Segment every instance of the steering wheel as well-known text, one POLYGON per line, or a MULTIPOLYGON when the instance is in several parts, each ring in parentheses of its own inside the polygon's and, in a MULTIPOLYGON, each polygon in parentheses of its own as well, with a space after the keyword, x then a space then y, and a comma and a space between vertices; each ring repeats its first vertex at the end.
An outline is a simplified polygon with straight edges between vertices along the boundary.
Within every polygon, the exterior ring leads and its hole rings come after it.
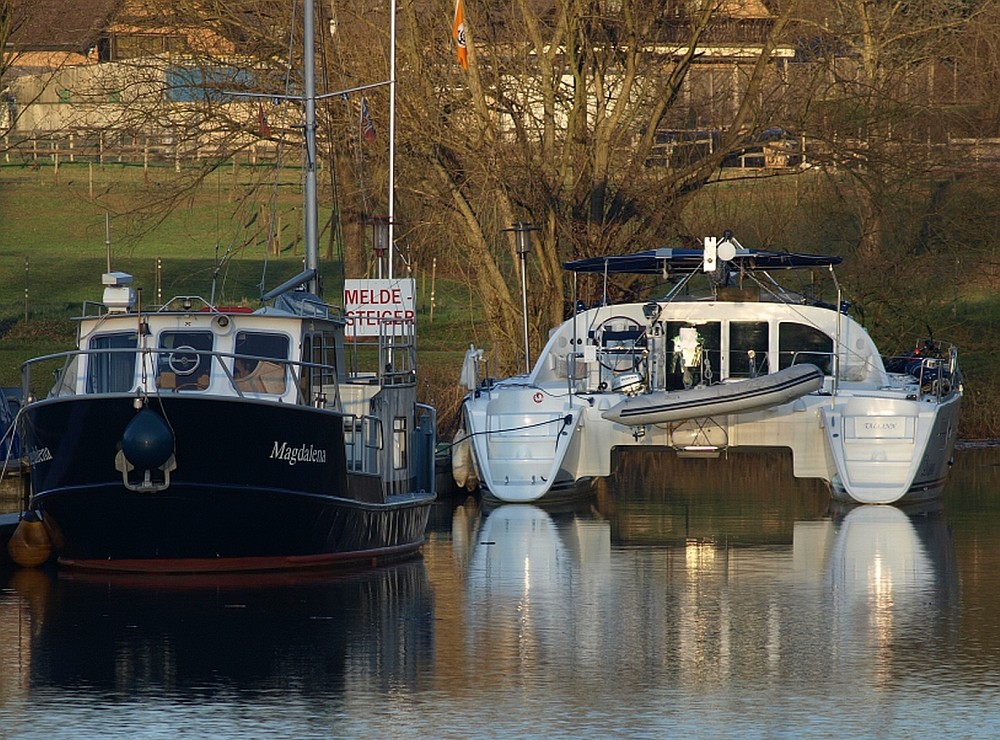
POLYGON ((183 376, 192 374, 197 368, 199 364, 199 358, 194 348, 188 345, 184 345, 177 348, 168 355, 167 362, 171 370, 178 375, 183 376))
POLYGON ((643 334, 645 327, 638 321, 631 317, 618 315, 610 317, 601 322, 593 331, 593 337, 598 349, 598 360, 601 366, 614 373, 633 371, 639 366, 643 356, 643 351, 638 345, 638 340, 643 334), (629 332, 635 334, 635 340, 612 338, 605 340, 604 332, 629 332))

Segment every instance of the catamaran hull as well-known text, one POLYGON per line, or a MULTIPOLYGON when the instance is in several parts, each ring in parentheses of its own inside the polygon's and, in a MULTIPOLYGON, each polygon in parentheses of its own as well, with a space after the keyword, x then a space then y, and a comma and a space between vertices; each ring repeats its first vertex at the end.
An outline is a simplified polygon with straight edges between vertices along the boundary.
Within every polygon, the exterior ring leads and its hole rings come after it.
POLYGON ((342 415, 325 410, 177 394, 150 399, 147 408, 165 421, 173 447, 170 461, 151 471, 149 484, 143 470, 123 470, 120 453, 127 428, 137 415, 133 395, 57 398, 32 403, 22 413, 25 450, 32 463, 32 507, 41 513, 61 564, 110 570, 176 572, 282 569, 338 563, 384 561, 415 553, 421 546, 434 494, 379 498, 372 487, 347 471, 342 415))
POLYGON ((912 400, 885 404, 877 415, 871 414, 871 401, 855 399, 823 409, 824 427, 835 473, 828 478, 834 500, 846 503, 881 504, 906 504, 930 501, 941 496, 951 467, 959 420, 961 397, 955 396, 943 403, 933 404, 912 400))
POLYGON ((783 447, 792 450, 793 472, 797 477, 822 479, 830 485, 832 498, 849 503, 902 503, 932 499, 940 495, 947 476, 957 435, 960 395, 943 403, 842 394, 835 398, 823 393, 809 393, 789 402, 755 410, 658 423, 624 424, 608 420, 608 411, 630 400, 618 394, 558 396, 553 392, 542 394, 528 385, 509 382, 466 398, 465 419, 483 488, 491 498, 508 503, 561 500, 579 481, 611 475, 614 448, 658 448, 684 455, 717 455, 728 448, 783 447))

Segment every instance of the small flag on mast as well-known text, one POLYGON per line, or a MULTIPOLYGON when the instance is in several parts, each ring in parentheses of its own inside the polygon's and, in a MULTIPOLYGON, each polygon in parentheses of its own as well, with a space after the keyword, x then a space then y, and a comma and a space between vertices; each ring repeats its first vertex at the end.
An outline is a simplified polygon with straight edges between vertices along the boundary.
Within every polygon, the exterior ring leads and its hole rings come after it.
POLYGON ((456 43, 457 60, 463 69, 468 69, 468 54, 464 16, 463 0, 456 0, 452 36, 456 43))
POLYGON ((362 97, 361 104, 361 112, 360 121, 362 137, 367 144, 371 144, 375 142, 377 135, 375 127, 371 117, 366 97, 362 97))
POLYGON ((267 118, 263 108, 263 104, 259 102, 258 119, 259 136, 263 138, 268 138, 271 136, 271 132, 267 118))

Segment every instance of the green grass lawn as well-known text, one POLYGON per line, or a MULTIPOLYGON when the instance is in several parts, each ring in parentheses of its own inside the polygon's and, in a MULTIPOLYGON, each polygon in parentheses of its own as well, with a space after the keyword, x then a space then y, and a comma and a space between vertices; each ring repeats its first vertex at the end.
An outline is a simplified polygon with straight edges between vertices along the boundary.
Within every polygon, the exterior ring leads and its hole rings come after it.
MULTIPOLYGON (((302 270, 302 255, 298 243, 300 193, 297 173, 286 173, 276 186, 265 181, 273 172, 246 167, 217 172, 165 208, 179 177, 170 167, 149 170, 111 165, 104 170, 82 163, 34 168, 0 164, 0 376, 0 386, 19 385, 19 364, 31 356, 70 348, 73 339, 71 317, 80 313, 84 301, 100 301, 108 257, 105 217, 111 213, 111 269, 133 274, 145 305, 157 304, 176 295, 199 295, 220 305, 255 304, 262 293, 302 270), (264 226, 269 217, 281 225, 281 237, 269 247, 264 226), (264 207, 273 192, 277 206, 264 207)), ((992 357, 1000 329, 1000 299, 991 274, 983 275, 983 260, 962 262, 961 273, 954 257, 940 261, 948 270, 934 276, 937 259, 924 257, 920 263, 920 285, 941 288, 934 297, 898 287, 907 283, 898 279, 882 298, 882 305, 894 309, 899 298, 910 324, 940 326, 939 337, 958 343, 967 386, 960 434, 967 438, 1000 437, 1000 373, 992 357)), ((749 243, 779 243, 800 251, 844 251, 851 231, 850 219, 831 198, 806 199, 809 189, 801 183, 729 183, 706 194, 692 209, 691 229, 712 234, 714 222, 731 227, 749 243)), ((461 398, 458 381, 462 360, 471 341, 482 347, 486 341, 476 294, 461 275, 440 270, 432 287, 430 274, 416 273, 421 396, 438 407, 443 431, 447 435, 461 398), (435 297, 432 316, 430 293, 435 297)), ((884 352, 902 349, 891 345, 910 332, 907 323, 884 309, 865 318, 884 352)), ((883 286, 872 275, 846 273, 847 289, 875 295, 883 286)), ((327 285, 327 299, 339 304, 339 287, 332 278, 327 285)), ((339 264, 323 260, 321 267, 326 275, 340 275, 339 264)))
MULTIPOLYGON (((214 296, 216 305, 256 305, 261 294, 302 270, 302 254, 298 246, 301 195, 294 172, 278 184, 277 211, 281 232, 277 250, 267 248, 264 224, 271 185, 262 178, 274 175, 244 167, 235 175, 230 171, 210 178, 162 218, 150 207, 139 213, 131 211, 135 203, 148 202, 161 185, 173 185, 177 178, 170 167, 149 171, 110 165, 104 170, 83 164, 61 165, 57 177, 52 167, 0 166, 0 339, 0 386, 19 385, 19 364, 31 356, 70 348, 73 338, 72 316, 80 315, 84 301, 99 301, 102 293, 101 275, 108 269, 106 214, 110 213, 111 269, 133 274, 145 305, 158 304, 176 295, 214 296)), ((468 289, 443 276, 431 286, 429 274, 416 277, 421 373, 427 379, 421 393, 448 412, 458 407, 457 381, 469 331, 468 289), (430 299, 432 287, 435 299, 432 321, 430 299)), ((339 286, 332 277, 326 285, 327 299, 339 304, 339 286)), ((340 275, 339 265, 324 261, 321 254, 321 270, 328 276, 340 275)))

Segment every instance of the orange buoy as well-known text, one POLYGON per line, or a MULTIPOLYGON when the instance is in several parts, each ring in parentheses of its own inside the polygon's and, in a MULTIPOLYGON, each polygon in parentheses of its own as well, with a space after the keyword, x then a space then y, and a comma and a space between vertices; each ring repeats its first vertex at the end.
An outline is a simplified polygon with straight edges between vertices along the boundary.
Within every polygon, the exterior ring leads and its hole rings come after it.
POLYGON ((36 567, 48 561, 52 553, 52 544, 44 525, 36 512, 27 512, 22 518, 7 544, 7 550, 10 557, 13 562, 23 567, 36 567))

